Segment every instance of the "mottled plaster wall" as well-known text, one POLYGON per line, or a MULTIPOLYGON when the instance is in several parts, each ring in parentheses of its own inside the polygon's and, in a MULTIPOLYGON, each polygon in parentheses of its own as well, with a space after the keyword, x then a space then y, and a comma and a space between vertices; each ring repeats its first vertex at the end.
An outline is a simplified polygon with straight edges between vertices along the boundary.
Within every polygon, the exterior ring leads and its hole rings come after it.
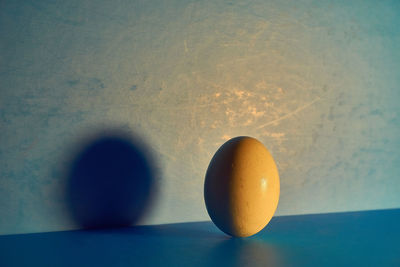
POLYGON ((159 196, 151 212, 142 223, 163 223, 185 221, 208 220, 203 200, 203 182, 205 171, 213 154, 225 140, 238 135, 249 135, 260 139, 269 149, 277 161, 281 177, 281 197, 277 214, 283 215, 400 207, 400 74, 400 5, 398 1, 172 1, 10 1, 0 1, 0 234, 70 229, 74 227, 65 210, 65 166, 71 149, 88 134, 108 128, 119 128, 138 135, 151 147, 159 166, 159 196))

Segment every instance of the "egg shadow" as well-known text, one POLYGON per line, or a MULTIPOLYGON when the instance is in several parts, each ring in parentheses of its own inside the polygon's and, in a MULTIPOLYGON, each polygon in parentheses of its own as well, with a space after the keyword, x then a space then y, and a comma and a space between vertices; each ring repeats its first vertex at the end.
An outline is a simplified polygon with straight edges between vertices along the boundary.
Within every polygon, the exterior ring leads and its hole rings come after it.
POLYGON ((157 168, 149 150, 142 140, 126 132, 113 130, 94 135, 81 141, 71 159, 67 174, 67 185, 66 192, 68 209, 73 220, 80 228, 89 229, 124 227, 137 224, 149 210, 154 200, 156 192, 155 173, 157 168))

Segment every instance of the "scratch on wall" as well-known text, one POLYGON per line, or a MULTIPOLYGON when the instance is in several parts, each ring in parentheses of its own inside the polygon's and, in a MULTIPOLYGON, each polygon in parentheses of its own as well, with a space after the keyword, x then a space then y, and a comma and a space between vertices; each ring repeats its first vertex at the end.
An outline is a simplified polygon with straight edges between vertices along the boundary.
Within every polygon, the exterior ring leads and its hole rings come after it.
POLYGON ((321 99, 320 98, 319 96, 312 101, 298 108, 293 111, 286 114, 276 119, 260 126, 256 128, 259 129, 260 129, 273 124, 276 124, 281 121, 289 118, 293 116, 303 110, 309 107, 321 99))

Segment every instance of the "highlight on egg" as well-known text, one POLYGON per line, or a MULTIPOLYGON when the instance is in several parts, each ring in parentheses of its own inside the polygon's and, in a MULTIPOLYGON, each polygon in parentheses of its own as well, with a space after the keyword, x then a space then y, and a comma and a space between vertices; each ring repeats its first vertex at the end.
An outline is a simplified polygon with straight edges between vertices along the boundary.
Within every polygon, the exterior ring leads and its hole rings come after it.
POLYGON ((207 210, 210 217, 217 227, 224 232, 229 235, 237 237, 245 237, 253 235, 262 230, 269 222, 273 216, 278 205, 280 190, 280 184, 278 170, 274 160, 271 154, 263 144, 255 138, 245 136, 241 136, 230 139, 219 148, 213 157, 208 167, 206 174, 204 188, 204 197, 207 210))

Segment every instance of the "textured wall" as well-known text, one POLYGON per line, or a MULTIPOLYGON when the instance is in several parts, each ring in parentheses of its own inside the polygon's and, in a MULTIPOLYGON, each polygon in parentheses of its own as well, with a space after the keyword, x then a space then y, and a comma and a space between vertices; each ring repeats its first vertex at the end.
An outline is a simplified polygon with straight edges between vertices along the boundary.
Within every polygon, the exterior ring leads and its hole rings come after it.
POLYGON ((66 213, 64 169, 70 152, 83 137, 103 129, 116 128, 139 135, 152 149, 159 167, 159 196, 152 210, 142 223, 162 223, 184 221, 209 220, 203 201, 203 182, 205 171, 214 152, 227 139, 240 135, 249 135, 261 139, 276 159, 281 177, 281 197, 277 214, 297 214, 400 207, 400 74, 400 3, 396 1, 248 1, 81 1, 6 1, 0 1, 0 233, 47 231, 75 228, 66 213))

